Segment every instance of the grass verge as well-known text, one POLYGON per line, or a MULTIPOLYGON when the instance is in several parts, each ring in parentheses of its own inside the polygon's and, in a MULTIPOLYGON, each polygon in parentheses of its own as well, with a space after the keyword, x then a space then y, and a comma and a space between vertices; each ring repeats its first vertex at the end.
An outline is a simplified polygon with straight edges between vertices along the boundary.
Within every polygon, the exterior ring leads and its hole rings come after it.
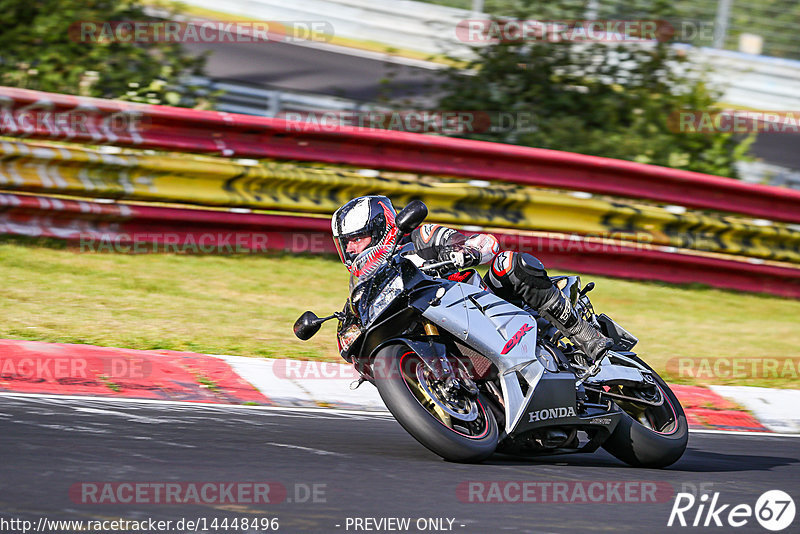
MULTIPOLYGON (((245 356, 337 360, 334 321, 325 325, 319 334, 306 343, 295 339, 290 328, 296 318, 307 308, 326 315, 341 308, 347 295, 348 273, 335 258, 285 255, 255 256, 126 255, 82 253, 38 241, 5 238, 0 243, 0 278, 2 285, 0 337, 51 342, 80 343, 141 349, 162 349, 245 356)), ((593 279, 598 285, 591 295, 597 313, 605 312, 640 339, 637 351, 668 379, 681 383, 708 383, 778 387, 797 387, 797 358, 794 365, 795 374, 786 372, 783 361, 800 356, 800 301, 712 289, 620 280, 586 275, 583 283, 593 279), (781 362, 773 376, 704 376, 700 381, 665 372, 668 360, 678 357, 699 358, 768 358, 781 362)), ((742 369, 750 375, 750 362, 742 369)))

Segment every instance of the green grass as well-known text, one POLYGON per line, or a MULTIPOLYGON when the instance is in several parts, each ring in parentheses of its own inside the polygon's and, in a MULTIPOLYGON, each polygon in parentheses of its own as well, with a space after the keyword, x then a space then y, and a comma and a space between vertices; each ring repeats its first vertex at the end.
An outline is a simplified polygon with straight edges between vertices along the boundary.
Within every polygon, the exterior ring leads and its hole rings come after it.
MULTIPOLYGON (((2 285, 0 337, 53 342, 80 343, 141 349, 160 349, 264 357, 283 357, 337 361, 334 321, 327 324, 311 341, 301 342, 292 335, 292 322, 307 308, 325 316, 341 308, 347 295, 348 273, 335 258, 285 255, 259 256, 126 255, 81 253, 58 246, 41 246, 38 242, 7 238, 0 242, 0 278, 2 285)), ((594 280, 598 285, 591 295, 597 313, 605 312, 641 339, 637 351, 658 370, 663 372, 667 361, 674 357, 750 357, 783 358, 800 356, 800 301, 704 288, 626 281, 586 275, 583 281, 594 280)), ((797 376, 774 379, 716 379, 703 382, 781 387, 797 387, 797 376)), ((667 375, 676 382, 688 382, 680 377, 667 375)))

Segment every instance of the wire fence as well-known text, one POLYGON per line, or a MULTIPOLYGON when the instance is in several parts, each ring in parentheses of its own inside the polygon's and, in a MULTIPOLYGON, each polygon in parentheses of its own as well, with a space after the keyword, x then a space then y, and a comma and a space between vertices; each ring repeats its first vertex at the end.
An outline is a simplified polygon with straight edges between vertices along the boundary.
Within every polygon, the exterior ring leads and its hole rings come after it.
POLYGON ((800 1, 796 0, 704 0, 680 0, 669 2, 662 0, 559 0, 555 2, 546 2, 527 0, 425 0, 430 3, 466 9, 482 6, 484 11, 492 15, 507 16, 526 10, 536 17, 550 17, 574 19, 633 20, 646 20, 657 19, 669 21, 675 30, 674 41, 696 46, 720 48, 782 58, 800 59, 800 32, 796 29, 800 18, 800 1))
MULTIPOLYGON (((776 57, 800 59, 800 34, 797 30, 797 25, 800 20, 800 3, 796 0, 763 0, 756 2, 741 0, 682 0, 673 3, 667 16, 661 17, 670 22, 675 30, 674 39, 678 42, 702 46, 734 50, 776 57)), ((654 2, 639 0, 630 1, 610 0, 596 0, 598 19, 627 19, 652 18, 654 2)))

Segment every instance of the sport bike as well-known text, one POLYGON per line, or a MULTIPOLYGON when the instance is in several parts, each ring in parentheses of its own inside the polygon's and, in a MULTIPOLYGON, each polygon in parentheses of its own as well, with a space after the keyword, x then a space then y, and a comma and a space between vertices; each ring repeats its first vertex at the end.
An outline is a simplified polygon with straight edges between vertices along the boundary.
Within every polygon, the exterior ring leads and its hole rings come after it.
MULTIPOLYGON (((413 244, 363 252, 353 263, 369 266, 350 280, 350 295, 342 311, 321 319, 308 310, 294 324, 294 334, 304 341, 314 335, 325 321, 335 318, 339 321, 337 336, 340 353, 361 375, 354 388, 366 381, 372 383, 397 421, 421 444, 447 460, 466 462, 483 461, 495 452, 523 457, 596 451, 600 446, 630 466, 665 467, 679 459, 687 446, 688 428, 685 414, 675 395, 657 373, 632 351, 638 340, 604 313, 597 316, 587 295, 594 283, 581 288, 579 276, 557 276, 551 278, 581 315, 614 341, 614 346, 598 361, 592 362, 534 310, 512 305, 486 289, 476 270, 457 271, 454 260, 426 264, 413 253, 413 244)), ((395 223, 403 235, 412 232, 428 215, 426 206, 414 200, 397 215, 395 223)))

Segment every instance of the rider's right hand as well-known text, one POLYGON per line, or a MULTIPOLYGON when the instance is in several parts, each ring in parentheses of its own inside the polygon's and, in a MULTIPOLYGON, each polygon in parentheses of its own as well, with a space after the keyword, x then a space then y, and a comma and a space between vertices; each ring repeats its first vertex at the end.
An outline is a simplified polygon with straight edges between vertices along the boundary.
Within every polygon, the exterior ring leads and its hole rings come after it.
POLYGON ((460 270, 466 268, 479 265, 481 261, 481 253, 471 247, 465 246, 461 248, 450 252, 450 258, 456 268, 460 270))

